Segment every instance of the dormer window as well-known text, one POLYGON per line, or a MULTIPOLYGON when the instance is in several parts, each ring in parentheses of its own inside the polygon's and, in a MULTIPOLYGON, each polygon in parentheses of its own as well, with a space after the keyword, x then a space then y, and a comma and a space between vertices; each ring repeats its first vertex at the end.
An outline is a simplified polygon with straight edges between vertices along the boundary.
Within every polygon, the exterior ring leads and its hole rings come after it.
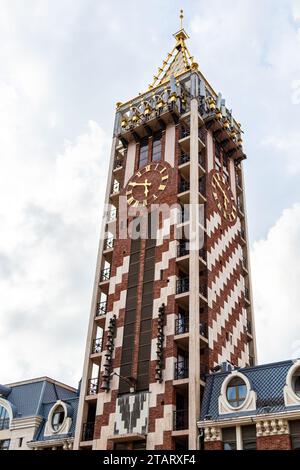
POLYGON ((57 432, 61 427, 64 421, 65 416, 65 412, 63 407, 60 404, 55 410, 53 414, 51 424, 54 431, 57 432))
POLYGON ((226 395, 228 403, 234 408, 238 408, 238 407, 242 406, 246 399, 247 395, 247 387, 245 382, 239 377, 234 377, 229 383, 227 387, 226 395))
POLYGON ((292 383, 294 392, 300 399, 300 368, 298 368, 295 372, 293 376, 292 383))

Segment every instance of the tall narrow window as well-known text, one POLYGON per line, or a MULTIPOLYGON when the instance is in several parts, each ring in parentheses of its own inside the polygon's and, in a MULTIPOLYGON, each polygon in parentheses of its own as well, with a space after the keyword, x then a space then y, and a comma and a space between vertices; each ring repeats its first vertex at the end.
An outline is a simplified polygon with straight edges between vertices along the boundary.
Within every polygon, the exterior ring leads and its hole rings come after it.
POLYGON ((153 161, 160 161, 162 157, 162 151, 161 138, 161 134, 158 134, 154 136, 153 141, 152 160, 153 161))
POLYGON ((147 164, 148 160, 148 139, 146 139, 141 142, 140 147, 139 164, 139 168, 141 168, 145 166, 147 164))
POLYGON ((289 423, 289 425, 291 437, 292 450, 300 450, 300 421, 298 420, 294 421, 290 421, 289 423))
POLYGON ((237 449, 236 440, 236 428, 234 427, 230 428, 226 428, 222 429, 222 434, 224 450, 235 450, 237 449))
POLYGON ((256 450, 256 426, 254 425, 250 425, 248 426, 244 426, 241 428, 242 430, 243 450, 256 450))

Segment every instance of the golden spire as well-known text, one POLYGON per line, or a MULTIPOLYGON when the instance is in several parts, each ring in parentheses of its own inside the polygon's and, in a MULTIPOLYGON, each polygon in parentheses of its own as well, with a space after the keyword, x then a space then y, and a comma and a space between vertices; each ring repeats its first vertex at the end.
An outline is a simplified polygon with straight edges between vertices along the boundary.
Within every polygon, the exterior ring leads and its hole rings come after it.
POLYGON ((183 21, 184 17, 183 10, 182 8, 180 11, 180 29, 183 29, 183 21))
POLYGON ((158 68, 158 73, 154 76, 152 84, 148 86, 150 90, 163 83, 168 81, 171 75, 173 75, 176 77, 189 70, 197 68, 197 64, 194 63, 194 58, 190 53, 185 43, 185 41, 190 38, 183 27, 183 22, 184 16, 183 11, 181 8, 179 17, 180 19, 180 30, 173 35, 176 40, 176 43, 171 53, 168 54, 166 59, 163 62, 162 66, 158 68))

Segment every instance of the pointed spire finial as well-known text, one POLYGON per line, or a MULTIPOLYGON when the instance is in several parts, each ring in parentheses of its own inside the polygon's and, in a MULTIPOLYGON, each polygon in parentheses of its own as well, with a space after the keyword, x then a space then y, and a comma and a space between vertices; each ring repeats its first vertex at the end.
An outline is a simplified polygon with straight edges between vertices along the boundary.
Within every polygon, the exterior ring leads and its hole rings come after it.
POLYGON ((180 11, 180 29, 183 29, 183 25, 184 13, 182 8, 180 11))

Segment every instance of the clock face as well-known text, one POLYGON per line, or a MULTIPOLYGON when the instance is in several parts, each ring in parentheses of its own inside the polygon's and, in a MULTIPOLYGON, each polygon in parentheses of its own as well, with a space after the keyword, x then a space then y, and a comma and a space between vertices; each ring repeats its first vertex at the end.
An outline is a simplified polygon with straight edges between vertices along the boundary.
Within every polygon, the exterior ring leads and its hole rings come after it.
POLYGON ((214 171, 212 174, 211 178, 212 194, 217 206, 220 213, 225 219, 228 222, 233 224, 237 219, 237 208, 234 197, 231 190, 230 185, 226 181, 224 177, 220 172, 214 171))
POLYGON ((141 205, 145 207, 157 203, 159 198, 162 196, 168 185, 170 177, 169 170, 169 166, 163 163, 155 163, 153 162, 136 172, 134 176, 130 180, 127 185, 126 190, 127 204, 133 207, 137 207, 141 205))

